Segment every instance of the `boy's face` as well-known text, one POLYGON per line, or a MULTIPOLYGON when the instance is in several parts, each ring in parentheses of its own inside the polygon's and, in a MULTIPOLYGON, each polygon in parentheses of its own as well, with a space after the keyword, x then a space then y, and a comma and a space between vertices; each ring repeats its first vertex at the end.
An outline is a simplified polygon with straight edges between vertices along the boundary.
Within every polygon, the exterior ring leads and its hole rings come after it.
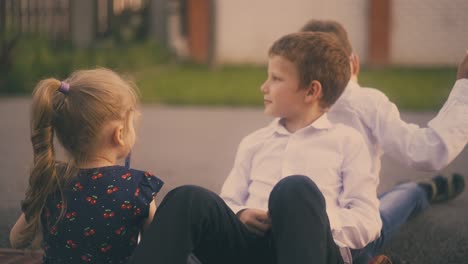
POLYGON ((268 75, 266 80, 261 87, 261 90, 264 95, 265 114, 286 119, 293 119, 301 115, 304 111, 306 105, 304 101, 305 94, 307 93, 307 89, 300 89, 299 73, 295 64, 282 56, 274 55, 269 58, 268 65, 268 75))

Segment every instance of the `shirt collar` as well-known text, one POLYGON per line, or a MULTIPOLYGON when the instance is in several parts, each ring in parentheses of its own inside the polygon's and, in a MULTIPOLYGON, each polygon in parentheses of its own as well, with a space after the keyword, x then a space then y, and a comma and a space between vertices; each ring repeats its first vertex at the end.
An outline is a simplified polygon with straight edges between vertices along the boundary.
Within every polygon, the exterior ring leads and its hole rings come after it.
MULTIPOLYGON (((323 130, 328 129, 332 127, 332 124, 328 118, 327 112, 323 114, 317 119, 309 125, 295 132, 309 131, 312 130, 323 130)), ((276 133, 282 135, 288 135, 292 134, 284 127, 281 121, 281 118, 277 118, 272 122, 271 126, 272 130, 271 131, 272 133, 276 133)))
POLYGON ((345 98, 354 90, 360 87, 358 83, 352 80, 350 80, 344 90, 340 97, 338 98, 337 103, 340 98, 345 98))
POLYGON ((350 80, 347 85, 345 89, 345 90, 348 89, 353 89, 360 88, 360 86, 356 81, 352 80, 350 80))

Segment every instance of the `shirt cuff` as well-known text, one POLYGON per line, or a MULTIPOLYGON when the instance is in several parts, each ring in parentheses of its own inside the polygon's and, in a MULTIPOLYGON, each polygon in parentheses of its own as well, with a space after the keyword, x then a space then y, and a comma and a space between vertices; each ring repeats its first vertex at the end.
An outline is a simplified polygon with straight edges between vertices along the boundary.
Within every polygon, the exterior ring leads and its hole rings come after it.
POLYGON ((240 206, 228 204, 229 208, 234 212, 234 214, 238 215, 236 214, 238 213, 242 210, 249 208, 250 207, 244 206, 240 206))
POLYGON ((468 79, 464 78, 465 79, 460 79, 456 81, 454 87, 453 87, 449 97, 449 100, 456 100, 461 102, 465 104, 468 104, 468 79))

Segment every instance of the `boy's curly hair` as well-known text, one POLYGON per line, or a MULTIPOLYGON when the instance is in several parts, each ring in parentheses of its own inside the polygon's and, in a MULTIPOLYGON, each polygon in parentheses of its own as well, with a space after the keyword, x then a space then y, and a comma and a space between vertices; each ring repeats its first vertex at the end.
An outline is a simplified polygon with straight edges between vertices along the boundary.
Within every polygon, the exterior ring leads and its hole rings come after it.
POLYGON ((328 108, 338 99, 346 86, 350 78, 350 66, 349 57, 341 44, 337 39, 330 34, 321 32, 300 32, 286 35, 273 43, 268 53, 270 57, 277 56, 282 56, 296 65, 299 75, 300 88, 305 88, 314 80, 318 81, 322 86, 322 97, 320 103, 323 108, 328 108))

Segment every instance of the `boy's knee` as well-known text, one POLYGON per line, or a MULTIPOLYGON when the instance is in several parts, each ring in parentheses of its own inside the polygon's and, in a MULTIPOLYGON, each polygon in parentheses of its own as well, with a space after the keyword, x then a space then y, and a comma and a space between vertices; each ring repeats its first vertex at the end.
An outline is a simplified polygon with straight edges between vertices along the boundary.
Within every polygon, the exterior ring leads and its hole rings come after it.
POLYGON ((275 192, 281 194, 290 194, 291 192, 300 191, 304 189, 308 189, 310 191, 319 191, 318 187, 317 186, 309 177, 301 175, 292 175, 294 176, 289 176, 282 179, 277 183, 271 193, 275 192))
POLYGON ((185 185, 172 189, 167 195, 168 199, 173 199, 193 204, 194 203, 201 202, 201 203, 210 201, 213 197, 215 194, 208 190, 202 187, 193 185, 185 185))
POLYGON ((402 183, 398 185, 397 186, 401 188, 410 189, 415 189, 419 188, 417 183, 415 182, 409 181, 411 182, 402 183))
POLYGON ((403 183, 395 187, 401 190, 405 190, 407 194, 408 193, 413 195, 413 197, 422 197, 419 199, 427 199, 427 195, 426 192, 422 186, 415 182, 406 182, 408 183, 403 183))
POLYGON ((285 200, 294 200, 298 198, 303 197, 306 192, 308 196, 309 195, 315 196, 320 200, 324 200, 323 196, 321 192, 315 183, 308 177, 300 175, 292 175, 284 178, 277 183, 273 189, 270 195, 270 200, 274 200, 278 199, 285 200))
POLYGON ((312 210, 320 214, 325 211, 325 199, 318 187, 310 178, 298 175, 288 176, 277 183, 270 194, 268 207, 271 217, 278 222, 278 219, 283 219, 286 215, 295 214, 300 214, 305 210, 312 210))

